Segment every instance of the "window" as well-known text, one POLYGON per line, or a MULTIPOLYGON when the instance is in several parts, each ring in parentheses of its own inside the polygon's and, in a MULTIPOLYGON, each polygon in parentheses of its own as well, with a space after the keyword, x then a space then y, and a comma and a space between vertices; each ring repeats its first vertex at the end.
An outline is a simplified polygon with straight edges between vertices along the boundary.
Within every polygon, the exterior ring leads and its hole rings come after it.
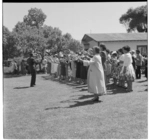
POLYGON ((137 48, 138 51, 139 49, 142 55, 147 55, 148 54, 147 49, 147 45, 138 45, 137 48))

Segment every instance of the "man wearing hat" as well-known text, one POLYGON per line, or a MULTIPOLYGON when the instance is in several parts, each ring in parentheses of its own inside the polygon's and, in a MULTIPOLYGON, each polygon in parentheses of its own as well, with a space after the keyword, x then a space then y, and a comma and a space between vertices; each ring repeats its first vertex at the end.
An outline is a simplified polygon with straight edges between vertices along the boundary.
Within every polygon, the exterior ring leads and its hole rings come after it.
POLYGON ((35 64, 36 66, 36 62, 34 58, 33 57, 33 53, 31 53, 29 58, 28 61, 29 66, 31 74, 31 80, 30 87, 34 87, 35 86, 36 78, 36 68, 35 64))

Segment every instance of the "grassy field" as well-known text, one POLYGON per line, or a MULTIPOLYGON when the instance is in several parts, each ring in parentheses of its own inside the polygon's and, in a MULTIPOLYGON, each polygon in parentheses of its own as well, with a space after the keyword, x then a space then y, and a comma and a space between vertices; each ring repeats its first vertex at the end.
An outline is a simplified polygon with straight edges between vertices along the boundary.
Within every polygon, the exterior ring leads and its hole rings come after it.
POLYGON ((6 139, 148 139, 148 94, 147 89, 149 84, 143 76, 141 80, 136 80, 133 85, 134 91, 130 93, 125 93, 124 89, 114 87, 112 84, 108 85, 108 94, 100 97, 101 102, 94 103, 90 101, 92 98, 92 94, 88 93, 86 86, 79 86, 71 84, 60 83, 51 79, 48 75, 41 74, 37 76, 37 80, 36 87, 31 88, 29 87, 30 81, 31 76, 15 77, 8 77, 4 78, 4 137, 6 139))

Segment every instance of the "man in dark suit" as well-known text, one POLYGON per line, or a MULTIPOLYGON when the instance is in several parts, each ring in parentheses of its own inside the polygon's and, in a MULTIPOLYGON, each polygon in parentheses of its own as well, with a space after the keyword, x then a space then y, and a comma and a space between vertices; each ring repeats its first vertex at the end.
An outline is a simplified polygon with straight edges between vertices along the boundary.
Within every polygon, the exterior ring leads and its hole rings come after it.
POLYGON ((30 87, 34 87, 35 86, 36 78, 36 62, 34 58, 33 59, 33 55, 31 52, 29 59, 26 61, 28 62, 31 74, 31 80, 30 87))

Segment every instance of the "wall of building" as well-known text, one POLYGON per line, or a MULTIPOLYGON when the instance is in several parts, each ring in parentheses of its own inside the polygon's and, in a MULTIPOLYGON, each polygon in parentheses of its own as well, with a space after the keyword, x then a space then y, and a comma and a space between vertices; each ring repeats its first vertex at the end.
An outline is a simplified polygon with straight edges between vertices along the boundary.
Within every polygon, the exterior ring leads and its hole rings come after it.
POLYGON ((131 49, 132 50, 136 50, 138 45, 147 45, 147 41, 124 41, 120 42, 106 42, 104 43, 108 49, 112 51, 117 50, 120 48, 121 48, 126 45, 128 45, 131 49))
MULTIPOLYGON (((121 48, 126 45, 130 46, 131 50, 136 50, 138 45, 146 45, 149 43, 146 41, 123 41, 117 42, 118 41, 114 42, 102 42, 100 43, 104 43, 109 50, 112 51, 117 50, 121 48)), ((94 47, 92 46, 98 45, 98 42, 97 42, 93 40, 94 41, 87 42, 89 43, 89 47, 94 47)), ((87 46, 86 47, 87 49, 87 46)))

